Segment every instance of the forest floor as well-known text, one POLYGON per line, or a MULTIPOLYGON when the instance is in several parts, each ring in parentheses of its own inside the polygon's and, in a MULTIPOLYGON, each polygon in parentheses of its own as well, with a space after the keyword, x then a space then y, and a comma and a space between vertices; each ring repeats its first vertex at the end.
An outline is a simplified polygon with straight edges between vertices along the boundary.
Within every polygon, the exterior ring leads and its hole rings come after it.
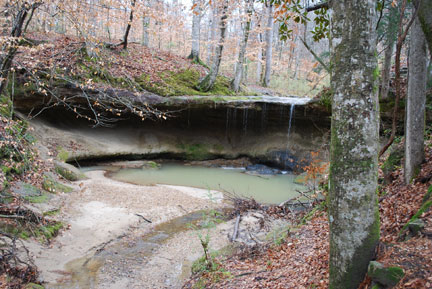
MULTIPOLYGON (((163 96, 218 95, 228 96, 233 95, 245 95, 254 94, 254 90, 249 91, 244 85, 240 93, 235 93, 231 88, 231 79, 221 75, 219 75, 213 88, 207 92, 198 91, 196 87, 202 77, 206 75, 208 68, 183 57, 178 56, 169 52, 148 48, 139 44, 130 43, 127 50, 117 47, 108 48, 106 43, 100 42, 93 52, 86 49, 86 43, 78 37, 55 34, 38 34, 34 33, 28 35, 28 45, 22 46, 15 59, 17 65, 18 77, 17 94, 21 90, 28 91, 33 90, 42 92, 44 87, 46 91, 56 86, 72 84, 91 89, 97 89, 118 88, 136 92, 147 91, 163 96)), ((272 90, 263 88, 266 94, 275 94, 272 90)))
MULTIPOLYGON (((196 274, 186 284, 184 288, 327 288, 329 280, 329 225, 325 210, 317 210, 309 221, 295 230, 291 230, 281 244, 272 244, 241 251, 229 257, 219 257, 215 260, 219 265, 218 270, 212 272, 206 271, 196 274)), ((395 288, 432 288, 432 213, 430 209, 419 214, 419 219, 425 222, 425 227, 418 235, 408 236, 409 231, 402 229, 419 210, 428 191, 432 191, 432 141, 428 141, 426 148, 426 162, 422 165, 422 169, 412 184, 405 185, 403 179, 403 169, 399 168, 392 173, 392 183, 380 186, 380 201, 381 233, 380 243, 377 253, 376 260, 386 266, 398 266, 404 270, 405 275, 395 288)), ((367 276, 360 288, 370 288, 371 281, 367 276)))

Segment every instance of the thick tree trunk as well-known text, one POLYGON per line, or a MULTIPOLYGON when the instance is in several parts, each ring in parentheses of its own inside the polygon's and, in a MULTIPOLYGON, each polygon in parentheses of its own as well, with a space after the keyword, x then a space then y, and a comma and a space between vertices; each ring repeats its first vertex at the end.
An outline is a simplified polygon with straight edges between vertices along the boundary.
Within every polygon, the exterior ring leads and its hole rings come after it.
POLYGON ((270 84, 271 67, 272 63, 272 56, 273 34, 273 24, 274 20, 273 15, 273 5, 269 5, 268 8, 268 18, 266 36, 266 62, 265 73, 263 81, 263 86, 268 87, 270 84))
POLYGON ((240 88, 240 84, 242 80, 243 76, 245 55, 251 26, 251 20, 253 8, 253 0, 245 0, 247 8, 247 16, 248 18, 245 26, 244 35, 242 42, 241 41, 239 52, 238 59, 235 71, 235 77, 232 83, 232 89, 236 92, 238 92, 240 88))
POLYGON ((409 66, 408 95, 406 110, 405 139, 405 152, 404 173, 405 181, 407 185, 419 170, 421 164, 425 158, 424 143, 425 110, 426 94, 427 70, 427 58, 426 43, 423 31, 418 16, 411 28, 410 35, 409 66))
POLYGON ((377 190, 379 123, 377 83, 376 75, 377 66, 376 55, 376 0, 339 0, 330 2, 333 9, 331 33, 334 47, 332 54, 332 76, 331 85, 334 93, 332 107, 330 189, 329 200, 330 244, 330 289, 350 289, 357 288, 364 278, 369 262, 373 257, 379 238, 379 215, 376 191, 377 190))
POLYGON ((211 67, 210 71, 202 81, 197 85, 197 89, 204 92, 208 91, 212 89, 216 81, 217 76, 219 71, 220 64, 222 59, 222 55, 226 33, 226 21, 228 17, 227 13, 228 11, 228 2, 229 1, 225 0, 223 4, 222 14, 220 21, 220 37, 218 45, 216 48, 214 60, 211 67))
POLYGON ((199 56, 200 52, 200 32, 201 12, 202 14, 201 8, 201 4, 199 0, 193 0, 193 5, 194 9, 193 9, 192 30, 192 45, 191 52, 188 58, 198 63, 200 62, 199 56))

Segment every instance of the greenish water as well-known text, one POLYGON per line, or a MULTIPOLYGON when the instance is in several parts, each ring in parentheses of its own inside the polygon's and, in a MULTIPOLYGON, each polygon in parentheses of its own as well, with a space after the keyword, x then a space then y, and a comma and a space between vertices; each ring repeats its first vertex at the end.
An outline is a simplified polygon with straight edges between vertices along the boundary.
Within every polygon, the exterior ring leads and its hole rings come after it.
POLYGON ((141 168, 137 169, 126 168, 110 173, 110 177, 116 180, 126 182, 142 185, 164 184, 173 185, 194 187, 213 190, 218 190, 233 193, 241 196, 252 197, 260 202, 278 204, 298 195, 297 190, 305 190, 304 186, 294 183, 295 176, 290 174, 269 176, 265 175, 251 175, 247 174, 241 169, 229 169, 194 166, 172 163, 165 163, 158 169, 141 168))

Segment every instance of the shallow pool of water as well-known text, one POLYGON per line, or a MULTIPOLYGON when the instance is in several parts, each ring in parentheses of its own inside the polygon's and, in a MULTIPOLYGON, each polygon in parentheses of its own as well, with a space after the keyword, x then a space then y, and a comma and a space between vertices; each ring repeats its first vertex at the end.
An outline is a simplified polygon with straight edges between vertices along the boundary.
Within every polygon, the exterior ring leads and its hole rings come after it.
POLYGON ((305 190, 304 186, 294 183, 295 175, 288 174, 282 175, 254 175, 246 174, 244 169, 228 168, 213 168, 198 166, 193 166, 176 163, 163 163, 159 169, 145 168, 123 168, 108 175, 115 180, 142 185, 148 185, 163 184, 194 187, 225 192, 234 193, 241 196, 252 197, 260 202, 278 204, 298 195, 297 190, 305 190))

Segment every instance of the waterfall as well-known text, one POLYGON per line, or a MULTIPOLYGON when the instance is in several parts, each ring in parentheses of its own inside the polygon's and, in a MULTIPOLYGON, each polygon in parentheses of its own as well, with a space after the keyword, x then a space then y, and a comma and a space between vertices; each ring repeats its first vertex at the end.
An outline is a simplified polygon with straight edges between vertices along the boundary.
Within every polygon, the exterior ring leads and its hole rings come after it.
POLYGON ((293 104, 292 103, 290 109, 289 122, 287 136, 287 142, 284 160, 284 166, 285 170, 287 169, 287 165, 289 158, 289 139, 291 131, 292 119, 294 112, 295 105, 293 104))
POLYGON ((295 106, 294 104, 291 104, 290 110, 289 123, 287 136, 288 140, 287 142, 289 142, 289 138, 291 129, 292 118, 295 106))

